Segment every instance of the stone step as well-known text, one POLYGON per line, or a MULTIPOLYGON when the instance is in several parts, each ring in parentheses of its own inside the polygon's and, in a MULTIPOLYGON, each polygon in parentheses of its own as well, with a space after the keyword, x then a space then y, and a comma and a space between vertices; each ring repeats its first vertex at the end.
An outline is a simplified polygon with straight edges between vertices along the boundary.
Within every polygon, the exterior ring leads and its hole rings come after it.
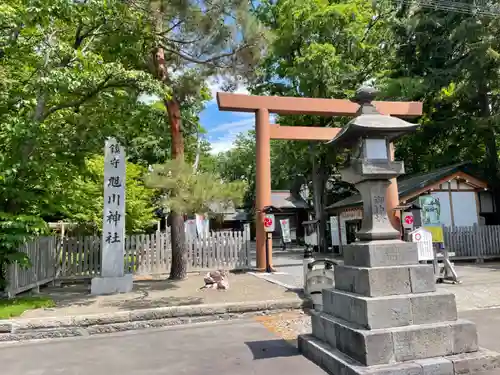
POLYGON ((419 263, 418 258, 418 253, 417 244, 412 242, 406 242, 399 240, 386 240, 382 241, 358 242, 343 246, 344 264, 347 266, 370 267, 379 267, 405 265, 415 265, 419 263))
POLYGON ((377 297, 366 297, 334 289, 324 289, 322 293, 323 297, 323 312, 356 324, 367 329, 375 329, 406 326, 416 324, 426 324, 457 320, 457 312, 455 295, 451 293, 436 292, 377 297))
POLYGON ((474 323, 464 320, 459 320, 427 324, 412 325, 401 327, 367 330, 362 327, 324 313, 315 313, 311 315, 312 323, 312 332, 314 336, 366 366, 387 364, 411 360, 471 352, 478 350, 478 340, 476 327, 474 323))
POLYGON ((335 278, 335 288, 343 291, 350 292, 364 296, 370 297, 374 297, 415 293, 423 293, 434 292, 436 289, 433 265, 419 264, 420 265, 398 266, 372 267, 362 267, 341 265, 335 266, 334 272, 335 278))
POLYGON ((298 338, 298 347, 300 352, 306 357, 332 375, 397 375, 463 375, 467 374, 482 375, 491 375, 495 374, 500 365, 500 354, 482 348, 475 352, 451 356, 437 357, 382 365, 366 366, 348 356, 324 342, 310 335, 300 335, 298 338))

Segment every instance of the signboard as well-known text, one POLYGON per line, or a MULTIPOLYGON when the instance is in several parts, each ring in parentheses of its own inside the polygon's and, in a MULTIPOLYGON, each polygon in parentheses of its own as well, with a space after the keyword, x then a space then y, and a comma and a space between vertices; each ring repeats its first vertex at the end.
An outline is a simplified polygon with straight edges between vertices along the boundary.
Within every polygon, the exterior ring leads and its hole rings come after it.
POLYGON ((341 241, 342 245, 347 245, 347 237, 346 224, 346 220, 341 217, 340 222, 340 229, 341 241))
POLYGON ((355 210, 350 210, 340 213, 340 217, 345 220, 347 221, 352 220, 359 220, 363 218, 363 212, 361 209, 357 209, 355 210))
POLYGON ((423 228, 419 228, 411 233, 412 242, 417 243, 418 255, 418 260, 421 261, 434 260, 434 254, 432 233, 429 232, 423 228))
POLYGON ((275 218, 273 214, 265 214, 263 222, 264 222, 264 226, 265 232, 274 232, 275 228, 275 218))
POLYGON ((209 218, 202 215, 196 214, 195 216, 197 233, 200 238, 204 238, 208 237, 210 228, 210 223, 209 218))
POLYGON ((421 208, 421 215, 422 225, 425 226, 429 225, 430 226, 441 225, 440 214, 441 216, 441 209, 440 202, 438 198, 431 195, 424 195, 419 197, 419 205, 421 208))
POLYGON ((197 231, 196 220, 194 219, 187 219, 184 224, 186 236, 188 236, 188 238, 197 238, 197 231))
POLYGON ((403 222, 403 227, 406 228, 412 229, 414 225, 414 218, 413 214, 409 212, 405 212, 404 214, 403 212, 402 224, 403 222))
POLYGON ((108 138, 105 143, 104 172, 104 197, 102 251, 102 260, 101 277, 116 277, 123 276, 124 272, 123 265, 125 228, 125 190, 126 168, 125 152, 122 146, 113 138, 108 138))
POLYGON ((440 225, 438 226, 425 226, 424 229, 432 234, 432 241, 435 243, 444 243, 443 227, 440 225))
POLYGON ((432 241, 435 243, 444 243, 443 227, 441 221, 441 207, 440 203, 439 198, 430 195, 419 196, 419 204, 421 208, 422 225, 426 230, 432 234, 432 241))
POLYGON ((290 229, 289 219, 281 219, 280 222, 281 229, 283 242, 285 243, 289 243, 291 242, 291 238, 290 229))
POLYGON ((340 244, 340 239, 338 221, 338 217, 336 216, 331 216, 330 219, 330 224, 331 236, 332 246, 339 246, 340 244))

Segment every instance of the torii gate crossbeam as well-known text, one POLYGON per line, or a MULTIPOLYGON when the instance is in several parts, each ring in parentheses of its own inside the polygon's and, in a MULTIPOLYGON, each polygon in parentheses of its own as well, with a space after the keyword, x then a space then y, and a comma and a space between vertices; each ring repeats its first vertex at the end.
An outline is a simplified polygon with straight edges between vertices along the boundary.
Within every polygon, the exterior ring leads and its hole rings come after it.
MULTIPOLYGON (((218 106, 220 111, 251 112, 255 113, 256 127, 256 205, 257 213, 256 224, 257 270, 266 270, 266 237, 264 229, 262 208, 271 205, 271 176, 270 153, 270 139, 329 141, 342 129, 338 128, 312 127, 304 127, 269 125, 269 113, 284 115, 298 114, 303 115, 336 116, 356 116, 360 105, 349 100, 331 99, 306 98, 267 96, 254 96, 218 92, 217 97, 218 106)), ((422 114, 422 102, 391 102, 375 101, 373 103, 378 111, 382 114, 405 118, 417 117, 422 114)), ((386 207, 392 223, 399 231, 399 220, 394 209, 399 203, 397 184, 394 178, 387 192, 386 207)), ((269 263, 272 264, 272 240, 269 238, 269 263)))

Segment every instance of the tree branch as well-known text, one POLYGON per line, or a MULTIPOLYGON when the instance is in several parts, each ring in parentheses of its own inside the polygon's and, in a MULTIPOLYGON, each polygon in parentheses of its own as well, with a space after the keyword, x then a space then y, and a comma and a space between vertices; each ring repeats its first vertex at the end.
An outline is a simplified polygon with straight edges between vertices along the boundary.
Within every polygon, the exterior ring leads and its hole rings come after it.
POLYGON ((204 39, 205 37, 206 36, 202 36, 198 39, 190 40, 179 40, 166 37, 165 36, 165 40, 173 43, 184 44, 192 44, 197 43, 204 39))
POLYGON ((50 108, 44 113, 42 117, 42 121, 52 114, 60 110, 68 108, 79 107, 87 101, 91 99, 103 91, 110 88, 116 88, 120 87, 135 86, 136 81, 124 81, 108 83, 111 80, 112 76, 110 75, 103 80, 95 89, 89 92, 78 99, 64 103, 62 103, 55 105, 50 108))
POLYGON ((171 27, 162 33, 167 34, 179 26, 185 21, 183 20, 182 19, 177 22, 171 27))
POLYGON ((81 34, 83 30, 83 24, 81 21, 78 25, 78 26, 75 33, 75 40, 73 45, 73 49, 78 49, 81 44, 83 40, 81 34))
POLYGON ((199 59, 188 55, 179 51, 177 51, 163 45, 161 47, 166 51, 176 55, 187 61, 197 64, 203 65, 206 64, 211 64, 216 65, 216 61, 217 62, 227 57, 233 56, 240 51, 250 46, 245 45, 234 50, 234 51, 223 54, 209 58, 205 59, 199 59))

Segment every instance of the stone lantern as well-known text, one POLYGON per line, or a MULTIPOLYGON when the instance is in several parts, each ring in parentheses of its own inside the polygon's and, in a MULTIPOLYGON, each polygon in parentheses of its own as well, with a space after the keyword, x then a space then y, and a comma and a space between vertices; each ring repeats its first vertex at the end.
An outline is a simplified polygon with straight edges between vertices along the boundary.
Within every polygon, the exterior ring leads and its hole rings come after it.
POLYGON ((479 349, 476 327, 472 322, 458 319, 454 293, 436 292, 433 265, 419 264, 416 243, 400 241, 400 233, 392 227, 386 209, 386 192, 390 179, 404 173, 403 162, 391 161, 389 145, 400 136, 417 129, 417 125, 389 116, 381 115, 371 103, 376 93, 373 88, 364 87, 358 90, 356 99, 360 106, 359 114, 329 143, 339 149, 347 148, 351 150, 345 165, 340 172, 344 180, 355 185, 362 197, 363 203, 362 227, 357 234, 358 241, 344 247, 344 264, 334 266, 335 287, 322 290, 323 305, 322 313, 312 312, 312 335, 299 335, 299 349, 307 357, 334 374, 378 374, 419 375, 434 374, 447 375, 467 373, 476 374, 500 365, 500 354, 479 349))
POLYGON ((375 92, 374 88, 367 87, 359 89, 356 96, 361 106, 359 115, 348 123, 347 127, 328 143, 338 148, 347 148, 352 150, 347 159, 346 165, 340 172, 343 180, 355 185, 356 189, 360 192, 363 200, 363 215, 362 226, 357 234, 357 238, 362 241, 399 239, 400 232, 393 228, 387 214, 386 205, 386 190, 390 183, 389 179, 396 177, 404 173, 404 165, 402 161, 391 161, 390 148, 390 143, 405 134, 416 130, 418 125, 409 123, 399 118, 379 114, 371 102, 375 92))

